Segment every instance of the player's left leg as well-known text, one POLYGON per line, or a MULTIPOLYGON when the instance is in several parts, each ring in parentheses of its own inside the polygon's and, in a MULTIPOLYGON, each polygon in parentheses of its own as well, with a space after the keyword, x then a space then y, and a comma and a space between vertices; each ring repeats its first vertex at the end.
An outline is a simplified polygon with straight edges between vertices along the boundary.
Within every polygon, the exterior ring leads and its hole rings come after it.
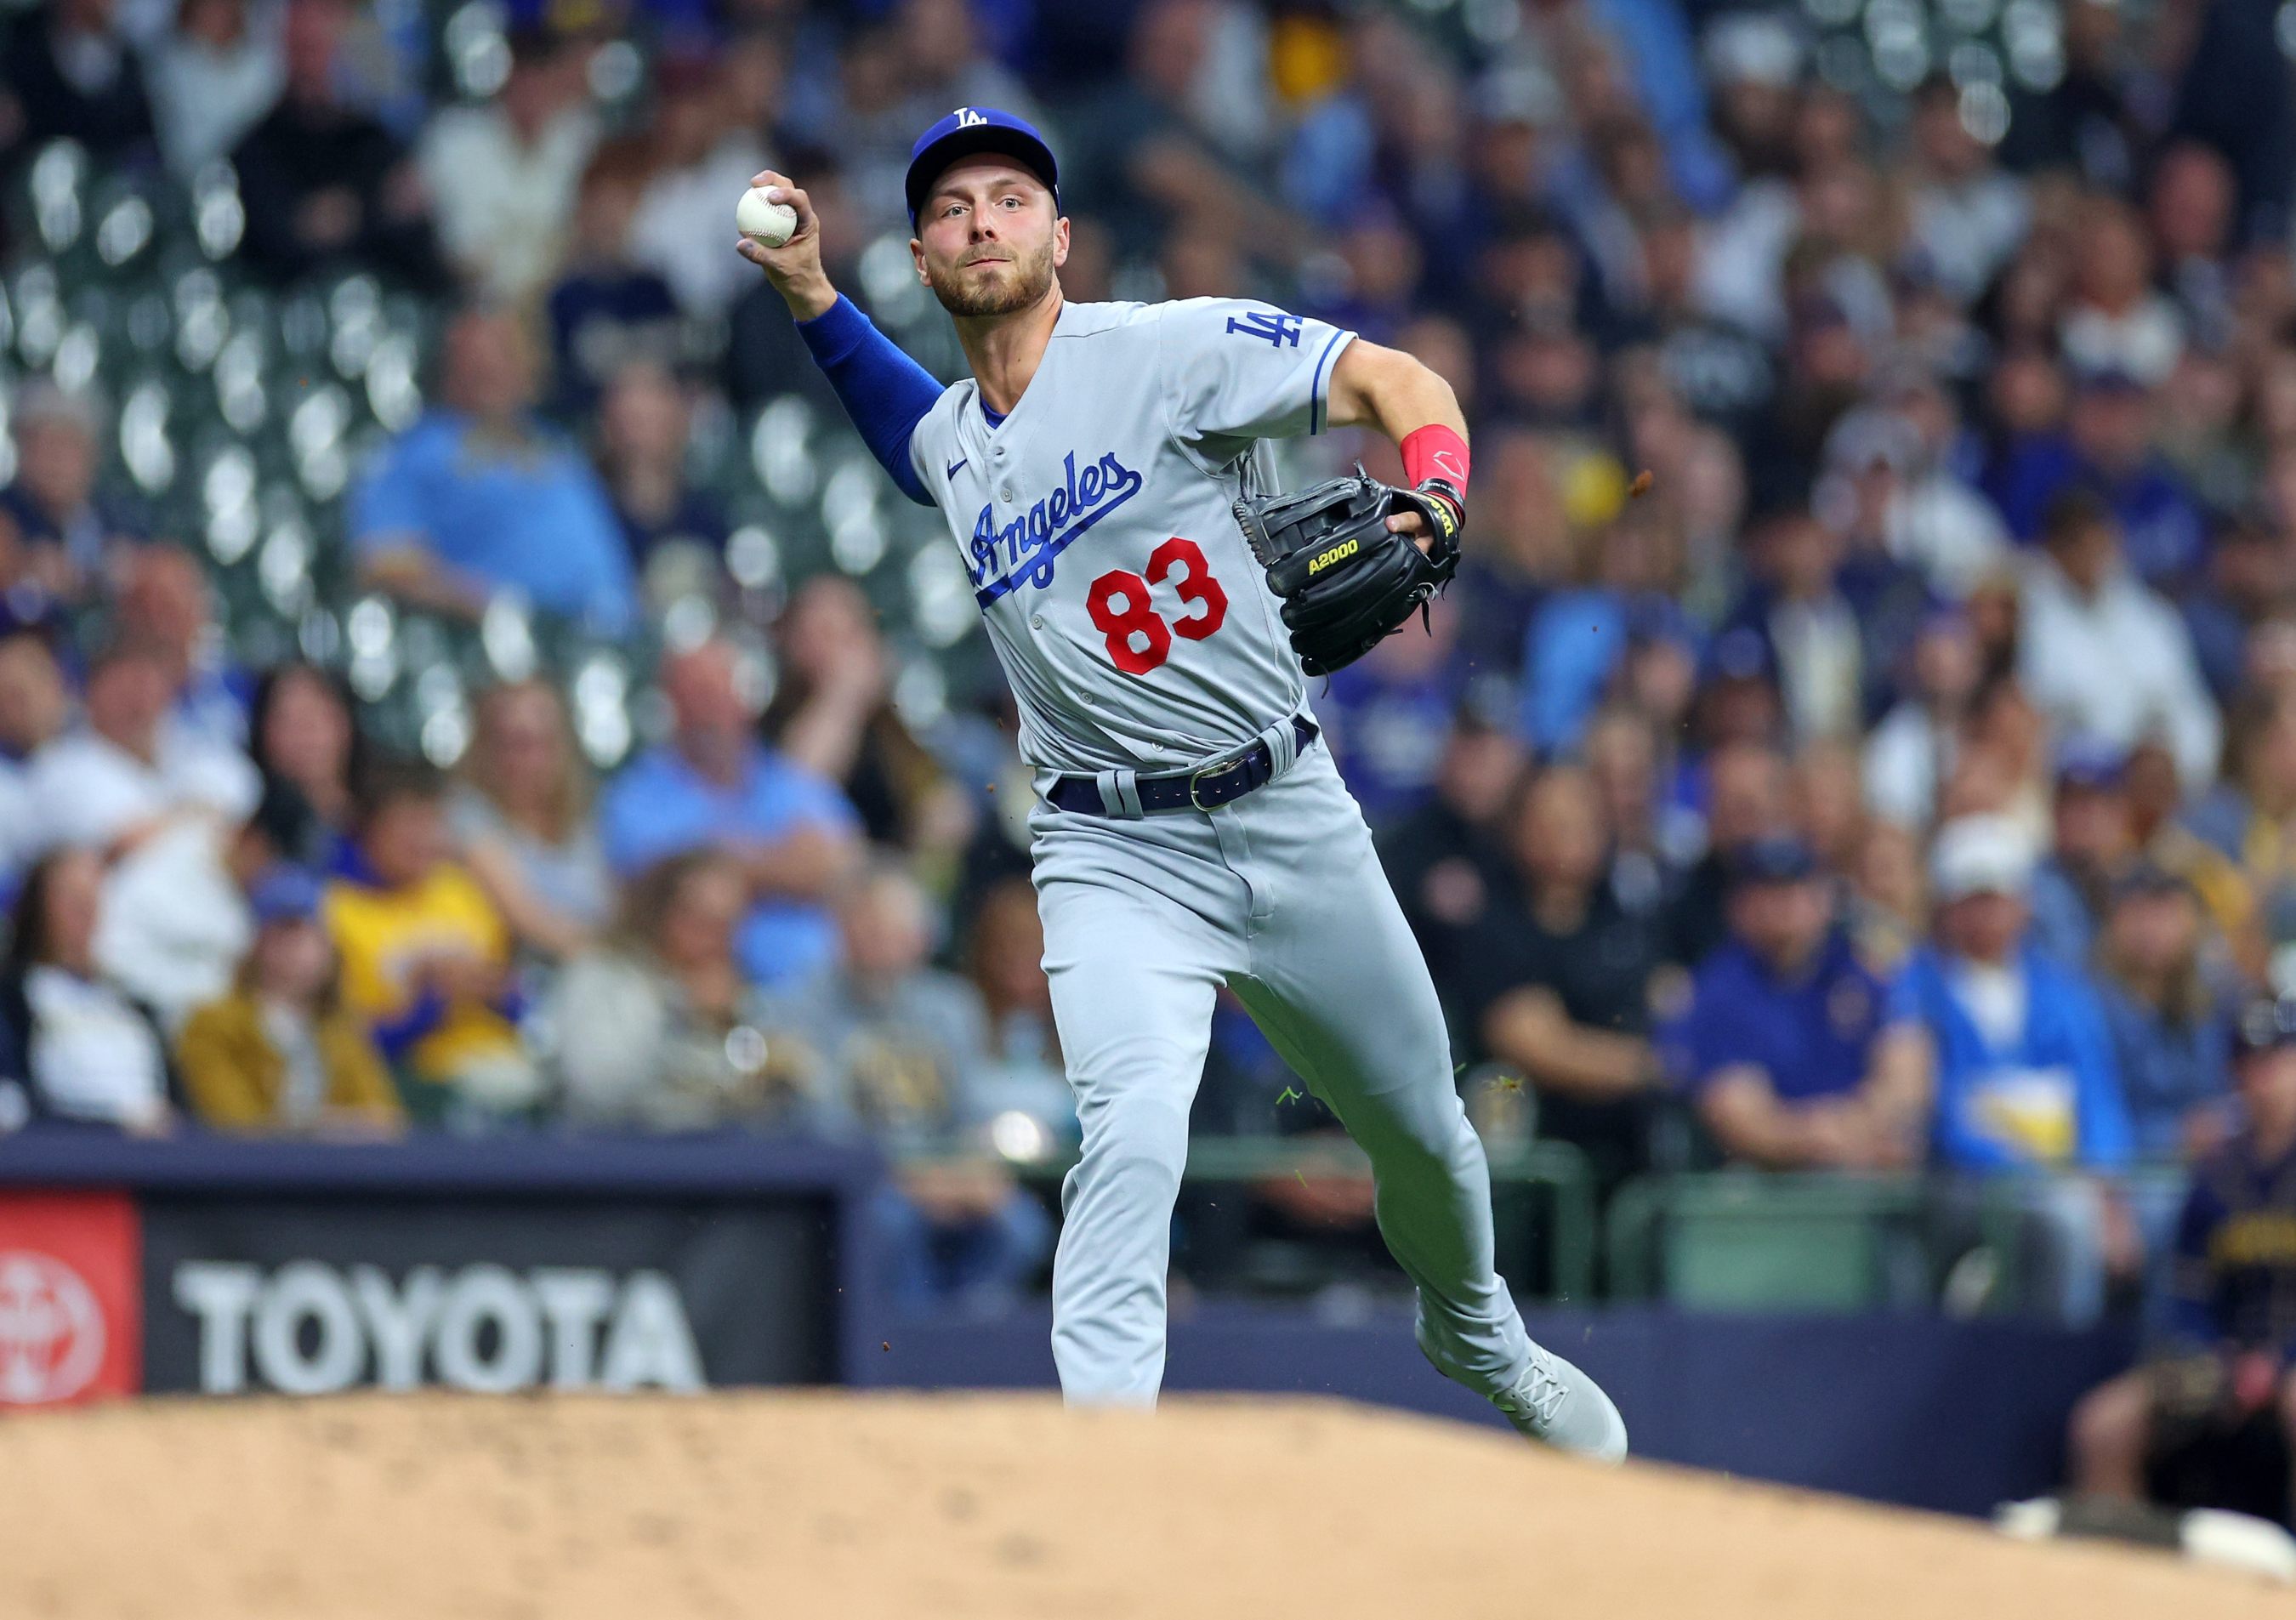
POLYGON ((1361 816, 1323 749, 1312 749, 1286 778, 1241 802, 1231 834, 1253 890, 1249 976, 1232 981, 1255 1020, 1373 1159, 1379 1225, 1391 1252, 1418 1288, 1420 1345, 1440 1371, 1506 1406, 1527 1387, 1546 1411, 1523 1413, 1518 1424, 1561 1442, 1606 1451, 1624 1446, 1614 1408, 1586 1376, 1532 1345, 1495 1263, 1488 1164, 1456 1091, 1447 1030, 1425 962, 1381 869, 1361 816), (1553 1403, 1566 1396, 1578 1405, 1554 1435, 1553 1403))
MULTIPOLYGON (((1352 983, 1302 984, 1279 966, 1234 984, 1238 995, 1277 1050, 1373 1159, 1377 1223, 1390 1251, 1418 1289, 1418 1338, 1431 1361, 1447 1375, 1486 1395, 1501 1393, 1519 1376, 1529 1355, 1529 1338, 1495 1264, 1488 1170, 1481 1147, 1454 1091, 1430 1077, 1450 1070, 1447 1044, 1424 1038, 1442 1029, 1439 1008, 1423 1005, 1400 955, 1384 950, 1382 929, 1364 929, 1358 924, 1341 955, 1366 977, 1352 983)), ((1421 970, 1428 1002, 1434 995, 1421 970)))

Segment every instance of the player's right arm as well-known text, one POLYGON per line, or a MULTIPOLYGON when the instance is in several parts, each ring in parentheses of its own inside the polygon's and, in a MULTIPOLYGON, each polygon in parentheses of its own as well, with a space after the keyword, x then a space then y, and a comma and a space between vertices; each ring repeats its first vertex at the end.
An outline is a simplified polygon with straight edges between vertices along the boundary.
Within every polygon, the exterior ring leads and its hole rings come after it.
POLYGON ((873 326, 862 311, 835 290, 820 259, 820 222, 805 192, 784 176, 768 169, 753 177, 752 186, 765 188, 769 200, 787 203, 797 215, 797 228, 783 245, 771 249, 743 236, 736 250, 761 269, 791 311, 800 332, 865 444, 903 493, 922 504, 932 503, 910 454, 915 428, 943 393, 942 386, 873 326))

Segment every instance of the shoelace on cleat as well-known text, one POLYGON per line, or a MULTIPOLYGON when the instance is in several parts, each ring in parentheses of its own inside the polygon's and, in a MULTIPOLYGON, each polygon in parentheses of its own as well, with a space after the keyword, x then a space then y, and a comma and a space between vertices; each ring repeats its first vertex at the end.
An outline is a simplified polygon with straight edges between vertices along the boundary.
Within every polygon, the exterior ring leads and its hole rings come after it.
POLYGON ((1525 1374, 1513 1388, 1493 1400, 1503 1412, 1514 1417, 1525 1405, 1542 1428, 1552 1426, 1569 1388, 1556 1374, 1551 1357, 1535 1351, 1525 1374))

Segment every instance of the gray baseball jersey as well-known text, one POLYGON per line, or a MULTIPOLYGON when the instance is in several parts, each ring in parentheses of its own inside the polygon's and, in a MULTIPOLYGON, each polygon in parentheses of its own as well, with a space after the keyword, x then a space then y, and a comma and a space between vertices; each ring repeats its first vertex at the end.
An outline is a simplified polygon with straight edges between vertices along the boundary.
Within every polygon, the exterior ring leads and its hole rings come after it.
POLYGON ((1210 764, 1263 738, 1272 752, 1274 780, 1217 810, 1120 819, 1035 805, 1029 825, 1054 1014, 1082 1131, 1081 1160, 1067 1179, 1054 1280, 1054 1348, 1063 1389, 1071 1401, 1152 1402, 1162 1377, 1168 1236, 1217 994, 1233 988, 1315 1094, 1325 1100, 1373 1159, 1382 1233, 1420 1292, 1419 1341, 1439 1369, 1495 1396, 1514 1387, 1534 1353, 1495 1265, 1485 1157, 1456 1093, 1441 1010, 1423 959, 1382 872, 1362 816, 1322 747, 1297 748, 1290 718, 1306 707, 1305 681, 1273 597, 1230 510, 1239 494, 1274 487, 1267 439, 1321 430, 1334 366, 1352 334, 1254 303, 1203 299, 1164 305, 1067 305, 1014 412, 992 427, 971 380, 947 389, 912 432, 911 462, 964 552, 989 631, 1021 706, 1023 756, 1042 773, 1155 773, 1210 764))
POLYGON ((1021 708, 1022 755, 1031 765, 1062 773, 1175 770, 1231 752, 1305 705, 1305 681, 1270 593, 1230 510, 1239 494, 1274 487, 1272 454, 1261 440, 1320 431, 1333 364, 1354 334, 1251 302, 1207 299, 1162 304, 1066 304, 1024 397, 1001 425, 991 428, 972 379, 949 387, 912 433, 911 461, 964 554, 978 602, 1021 708))

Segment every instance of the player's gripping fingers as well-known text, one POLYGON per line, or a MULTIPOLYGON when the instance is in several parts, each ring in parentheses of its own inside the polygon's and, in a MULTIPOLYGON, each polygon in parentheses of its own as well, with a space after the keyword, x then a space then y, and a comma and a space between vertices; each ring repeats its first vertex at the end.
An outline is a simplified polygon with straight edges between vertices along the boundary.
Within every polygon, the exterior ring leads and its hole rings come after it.
POLYGON ((816 229, 816 217, 806 192, 796 186, 790 177, 776 171, 767 169, 754 176, 750 183, 752 188, 764 188, 769 200, 784 203, 791 207, 796 215, 797 224, 790 240, 793 242, 810 235, 816 229))
POLYGON ((811 251, 809 239, 795 234, 777 248, 770 248, 745 235, 735 239, 735 251, 743 258, 776 277, 784 276, 817 260, 817 254, 811 251))
POLYGON ((1407 510, 1392 514, 1384 520, 1388 531, 1410 537, 1423 552, 1430 552, 1434 537, 1421 512, 1407 510))

